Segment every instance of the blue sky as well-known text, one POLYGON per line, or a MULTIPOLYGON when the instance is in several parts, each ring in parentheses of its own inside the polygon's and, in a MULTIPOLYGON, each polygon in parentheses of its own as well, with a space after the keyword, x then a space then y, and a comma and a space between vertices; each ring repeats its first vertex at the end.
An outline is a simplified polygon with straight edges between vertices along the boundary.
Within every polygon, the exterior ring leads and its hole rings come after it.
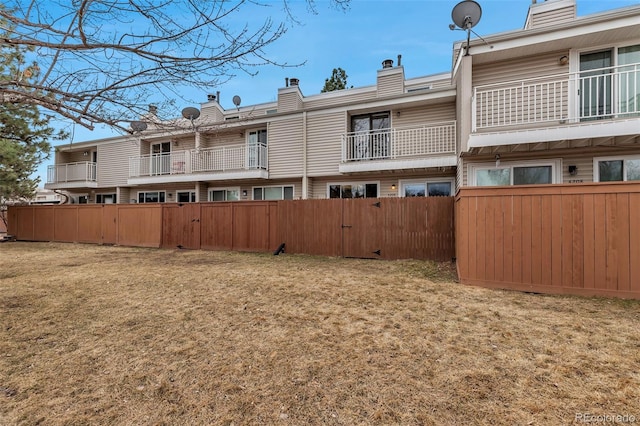
MULTIPOLYGON (((449 30, 452 9, 460 0, 352 0, 349 10, 343 12, 330 7, 326 0, 316 0, 317 14, 309 14, 304 0, 289 0, 299 24, 291 24, 286 34, 267 49, 268 57, 278 62, 304 65, 288 68, 266 66, 253 69, 258 75, 239 74, 220 87, 185 89, 185 97, 191 101, 177 107, 174 115, 179 116, 182 107, 195 106, 206 101, 207 94, 221 91, 221 105, 227 109, 233 108, 232 97, 237 94, 241 97, 243 106, 277 100, 277 88, 284 87, 286 77, 300 78, 300 87, 304 95, 318 94, 334 68, 341 67, 347 72, 349 85, 357 87, 375 84, 376 73, 384 59, 395 59, 401 54, 406 77, 410 78, 449 71, 451 67, 453 43, 466 37, 464 32, 449 30)), ((482 18, 474 30, 482 36, 523 28, 531 0, 477 0, 482 8, 482 18)), ((577 0, 578 16, 639 4, 640 0, 577 0)), ((59 126, 68 130, 74 138, 63 143, 85 141, 119 135, 108 128, 99 126, 92 132, 81 127, 59 122, 59 126)), ((268 14, 276 20, 282 17, 281 2, 267 0, 268 6, 235 18, 238 24, 253 23, 260 24, 268 14)), ((53 163, 53 157, 38 169, 42 186, 46 180, 46 166, 53 163)))

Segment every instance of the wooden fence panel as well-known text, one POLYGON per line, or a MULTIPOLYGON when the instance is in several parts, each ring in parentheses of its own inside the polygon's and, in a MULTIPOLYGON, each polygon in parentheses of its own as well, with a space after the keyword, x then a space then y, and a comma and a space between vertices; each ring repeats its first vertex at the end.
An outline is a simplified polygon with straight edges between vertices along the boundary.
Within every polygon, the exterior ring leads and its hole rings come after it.
POLYGON ((77 227, 77 241, 83 243, 91 243, 100 244, 102 243, 103 221, 103 209, 101 205, 90 205, 77 210, 78 217, 77 218, 78 222, 77 227))
POLYGON ((54 241, 65 242, 78 242, 78 206, 60 206, 60 208, 55 209, 54 220, 54 241))
POLYGON ((158 248, 161 246, 162 234, 162 204, 144 204, 142 205, 120 205, 118 211, 118 216, 117 220, 118 226, 117 234, 118 238, 117 244, 127 246, 150 247, 158 248))
POLYGON ((162 247, 167 248, 201 249, 200 204, 192 203, 187 203, 183 204, 163 204, 162 231, 163 235, 162 240, 162 247))
POLYGON ((54 241, 55 236, 54 221, 55 210, 53 206, 41 207, 43 208, 33 209, 33 218, 34 222, 33 226, 34 232, 34 239, 41 241, 54 241))
POLYGON ((456 199, 456 228, 458 271, 461 282, 492 287, 550 293, 562 293, 640 298, 640 226, 637 219, 640 215, 640 183, 626 183, 533 186, 496 188, 462 188, 456 199), (504 274, 500 273, 500 263, 504 266, 504 274), (502 209, 502 219, 496 219, 502 209))
POLYGON ((102 206, 102 244, 116 244, 118 239, 117 238, 117 229, 118 205, 114 204, 106 204, 102 206))
POLYGON ((18 239, 113 244, 147 247, 172 247, 256 251, 273 251, 282 243, 286 244, 285 252, 321 255, 397 259, 404 258, 448 260, 454 256, 453 209, 454 199, 450 197, 428 198, 350 199, 237 202, 209 203, 104 205, 28 206, 11 208, 8 215, 14 218, 18 239))
POLYGON ((233 245, 233 230, 232 203, 209 203, 201 205, 201 218, 201 248, 211 250, 231 250, 233 245))
POLYGON ((278 244, 284 242, 286 253, 300 253, 329 256, 342 256, 342 199, 329 199, 327 200, 299 200, 279 202, 278 221, 279 235, 278 244))

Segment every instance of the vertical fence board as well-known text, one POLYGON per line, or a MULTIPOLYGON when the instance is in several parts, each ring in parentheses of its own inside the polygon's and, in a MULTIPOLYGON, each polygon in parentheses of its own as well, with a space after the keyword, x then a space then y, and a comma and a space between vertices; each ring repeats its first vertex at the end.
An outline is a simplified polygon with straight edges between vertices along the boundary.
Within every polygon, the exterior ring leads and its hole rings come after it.
MULTIPOLYGON (((552 223, 553 212, 552 207, 552 200, 550 195, 543 195, 541 198, 540 213, 541 217, 540 244, 541 257, 540 258, 541 264, 539 268, 541 271, 540 284, 548 286, 552 284, 552 248, 553 244, 552 223)), ((535 265, 533 266, 537 268, 539 266, 535 265)))
POLYGON ((567 286, 572 282, 573 266, 573 209, 571 196, 563 196, 562 199, 562 275, 562 285, 567 286))
POLYGON ((102 205, 89 205, 77 210, 77 222, 78 220, 77 229, 77 241, 83 243, 93 243, 98 244, 102 242, 102 224, 103 222, 102 205))
POLYGON ((61 242, 78 242, 78 206, 62 206, 58 209, 55 209, 54 220, 54 240, 61 242))
POLYGON ((105 204, 102 207, 103 216, 102 214, 102 244, 116 244, 117 240, 117 218, 118 206, 114 204, 105 204))
POLYGON ((553 212, 551 223, 552 231, 552 245, 551 249, 552 257, 552 285, 559 288, 562 287, 563 251, 562 224, 562 199, 560 195, 552 194, 551 199, 552 210, 553 212))
POLYGON ((505 282, 509 282, 513 281, 513 204, 513 197, 509 196, 510 197, 500 197, 502 200, 503 222, 502 220, 503 232, 503 246, 502 254, 503 258, 502 261, 504 273, 503 278, 505 282))
POLYGON ((618 221, 618 215, 616 210, 617 204, 617 194, 605 194, 605 220, 606 240, 605 244, 606 250, 606 267, 605 271, 606 288, 612 290, 617 288, 618 280, 617 272, 618 272, 617 264, 618 258, 616 243, 618 221))
POLYGON ((33 230, 34 234, 33 239, 40 241, 53 241, 55 233, 54 230, 54 218, 55 210, 53 206, 41 206, 43 208, 33 209, 33 230))
POLYGON ((640 292, 640 220, 637 219, 640 217, 640 194, 629 194, 629 226, 630 224, 629 231, 630 236, 629 245, 630 271, 630 286, 629 290, 632 292, 640 292))
POLYGON ((601 195, 594 198, 594 218, 595 222, 594 231, 594 287, 598 289, 606 289, 606 255, 607 251, 606 242, 606 225, 605 221, 606 217, 606 208, 605 197, 601 195))
POLYGON ((629 249, 630 237, 629 235, 631 218, 629 214, 629 194, 617 194, 617 200, 616 210, 618 219, 615 240, 618 257, 617 260, 617 268, 618 284, 615 290, 630 291, 630 286, 629 280, 630 278, 630 266, 629 249))
POLYGON ((138 205, 125 205, 119 206, 118 216, 117 220, 118 228, 117 232, 119 245, 129 246, 150 247, 157 248, 161 246, 162 236, 162 204, 140 204, 138 205))
POLYGON ((584 288, 595 288, 595 220, 594 211, 594 194, 585 194, 583 204, 583 231, 584 247, 583 255, 584 257, 583 266, 584 288))
POLYGON ((582 287, 584 279, 583 274, 583 261, 584 257, 583 240, 583 227, 583 195, 571 195, 572 209, 572 287, 582 287))
POLYGON ((531 284, 542 284, 542 267, 543 263, 542 246, 542 219, 541 204, 542 206, 541 196, 536 195, 531 197, 531 256, 529 266, 531 273, 531 284))

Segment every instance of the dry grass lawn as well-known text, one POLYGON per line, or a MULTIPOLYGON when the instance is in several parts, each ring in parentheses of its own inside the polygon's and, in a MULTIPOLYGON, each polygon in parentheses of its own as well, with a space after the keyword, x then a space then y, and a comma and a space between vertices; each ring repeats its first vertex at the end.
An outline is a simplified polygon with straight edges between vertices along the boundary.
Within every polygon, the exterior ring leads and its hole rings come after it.
POLYGON ((195 251, 177 251, 84 245, 33 243, 0 244, 0 424, 168 424, 175 425, 308 424, 574 424, 577 413, 633 415, 640 421, 640 302, 536 295, 467 287, 454 283, 451 265, 412 261, 374 261, 304 256, 195 251))

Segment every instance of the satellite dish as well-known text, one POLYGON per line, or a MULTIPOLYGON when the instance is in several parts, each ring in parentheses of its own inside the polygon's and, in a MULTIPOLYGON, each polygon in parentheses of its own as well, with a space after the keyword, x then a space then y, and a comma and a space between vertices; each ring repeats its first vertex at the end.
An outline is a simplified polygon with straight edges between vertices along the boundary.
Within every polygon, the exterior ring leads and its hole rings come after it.
POLYGON ((193 107, 187 107, 182 110, 182 115, 183 117, 192 121, 196 119, 200 116, 200 112, 197 108, 193 107))
POLYGON ((139 132, 143 131, 147 129, 147 125, 145 122, 139 121, 135 121, 130 124, 131 129, 135 132, 139 132))
POLYGON ((464 30, 469 30, 475 26, 480 20, 482 13, 481 7, 476 1, 470 0, 466 0, 457 4, 452 11, 452 19, 456 26, 464 30))
POLYGON ((239 109, 240 103, 241 105, 241 100, 240 96, 236 95, 232 98, 232 101, 237 108, 239 109))

